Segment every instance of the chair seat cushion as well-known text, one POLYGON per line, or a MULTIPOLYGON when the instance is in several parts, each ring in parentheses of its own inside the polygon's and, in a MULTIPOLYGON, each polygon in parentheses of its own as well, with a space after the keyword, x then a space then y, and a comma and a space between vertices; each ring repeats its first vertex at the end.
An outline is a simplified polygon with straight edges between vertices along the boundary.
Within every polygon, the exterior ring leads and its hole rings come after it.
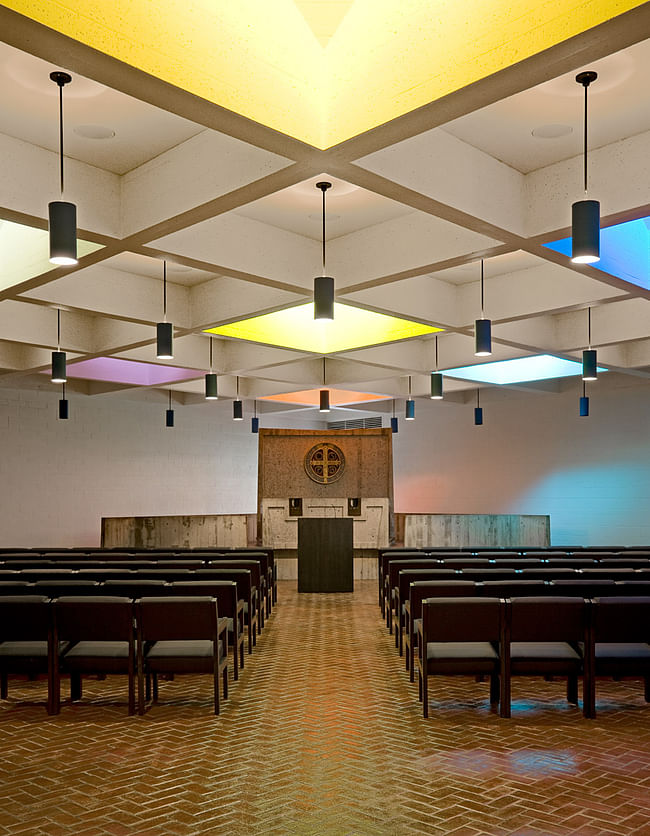
POLYGON ((596 643, 595 650, 596 674, 650 675, 650 645, 645 643, 596 643))
MULTIPOLYGON (((147 668, 152 671, 161 672, 211 672, 213 663, 213 644, 211 640, 168 640, 155 642, 147 652, 145 658, 147 668)), ((218 655, 219 661, 223 658, 222 642, 218 642, 218 655)))
POLYGON ((129 644, 125 641, 81 641, 76 644, 61 657, 61 670, 84 672, 124 672, 128 671, 129 644))
POLYGON ((490 642, 428 642, 427 647, 427 669, 429 673, 453 674, 458 673, 488 673, 496 671, 498 663, 498 655, 490 642))
POLYGON ((581 665, 581 656, 570 644, 563 642, 512 642, 510 647, 511 651, 511 666, 512 672, 521 674, 572 673, 577 672, 581 665))
POLYGON ((0 643, 0 657, 18 657, 47 658, 48 650, 48 641, 7 641, 0 643))

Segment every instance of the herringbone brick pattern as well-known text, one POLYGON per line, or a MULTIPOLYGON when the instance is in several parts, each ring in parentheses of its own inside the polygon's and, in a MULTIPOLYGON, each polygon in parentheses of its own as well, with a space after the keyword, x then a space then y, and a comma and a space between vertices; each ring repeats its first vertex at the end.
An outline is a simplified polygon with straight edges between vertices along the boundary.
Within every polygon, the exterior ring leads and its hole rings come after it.
POLYGON ((63 703, 61 715, 49 719, 37 701, 45 698, 44 682, 10 683, 10 700, 0 704, 1 765, 0 834, 99 836, 163 836, 170 834, 386 836, 406 834, 506 835, 529 836, 650 834, 650 713, 639 682, 599 684, 598 720, 590 722, 563 701, 563 683, 515 680, 512 720, 502 720, 489 710, 487 686, 468 679, 431 680, 431 716, 423 721, 415 687, 410 684, 377 609, 375 582, 358 583, 355 595, 298 595, 289 581, 280 585, 280 602, 220 717, 212 716, 210 677, 182 677, 161 684, 160 703, 143 718, 127 716, 125 682, 118 677, 85 685, 82 704, 63 703))

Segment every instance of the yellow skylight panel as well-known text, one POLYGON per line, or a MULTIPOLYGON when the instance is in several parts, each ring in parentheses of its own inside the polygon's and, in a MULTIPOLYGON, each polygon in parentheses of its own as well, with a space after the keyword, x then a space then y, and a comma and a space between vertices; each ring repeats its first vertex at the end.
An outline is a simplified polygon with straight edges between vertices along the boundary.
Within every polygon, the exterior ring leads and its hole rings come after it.
POLYGON ((208 329, 207 333, 320 354, 327 354, 384 343, 403 340, 437 332, 444 329, 339 303, 334 304, 334 320, 313 320, 313 303, 306 304, 208 329))

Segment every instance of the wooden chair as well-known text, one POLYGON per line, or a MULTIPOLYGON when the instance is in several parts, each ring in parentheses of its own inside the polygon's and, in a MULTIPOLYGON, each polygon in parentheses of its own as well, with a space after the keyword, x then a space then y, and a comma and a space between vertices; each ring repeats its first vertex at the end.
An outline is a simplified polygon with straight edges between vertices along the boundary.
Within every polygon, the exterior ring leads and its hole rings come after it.
POLYGON ((47 674, 48 686, 46 706, 48 715, 56 713, 53 698, 52 664, 51 660, 54 650, 49 599, 44 595, 0 596, 0 699, 8 699, 8 675, 13 674, 26 674, 30 675, 47 674))
POLYGON ((228 698, 228 644, 226 619, 219 619, 217 598, 198 596, 169 596, 156 598, 142 598, 136 602, 136 615, 138 635, 138 709, 140 714, 144 714, 144 675, 153 675, 153 701, 158 702, 158 675, 169 673, 211 673, 213 678, 214 698, 214 714, 220 714, 219 677, 223 675, 223 697, 228 698))
POLYGON ((236 681, 239 675, 239 668, 244 668, 244 640, 245 636, 244 619, 244 601, 238 597, 237 582, 224 580, 214 580, 210 581, 188 581, 176 582, 169 585, 169 594, 177 596, 195 595, 213 597, 217 599, 219 616, 226 618, 228 626, 229 645, 233 651, 233 676, 236 681))
POLYGON ((614 596, 594 599, 590 608, 591 615, 589 635, 585 657, 585 717, 596 718, 596 677, 604 676, 618 678, 628 676, 643 677, 646 703, 650 701, 650 597, 626 597, 614 596))
POLYGON ((502 609, 500 600, 496 598, 460 598, 427 598, 422 605, 422 619, 418 627, 418 653, 416 658, 419 678, 419 697, 423 704, 423 716, 428 718, 428 677, 436 675, 473 675, 490 677, 490 701, 493 706, 499 702, 499 675, 500 661, 498 648, 502 633, 502 609))
POLYGON ((414 682, 415 660, 415 649, 417 645, 417 633, 422 617, 422 603, 425 599, 435 597, 467 597, 477 595, 478 585, 472 581, 454 580, 430 580, 415 581, 410 584, 409 598, 406 603, 405 622, 406 667, 410 675, 410 681, 414 682))
POLYGON ((196 573, 195 581, 217 581, 226 580, 237 583, 238 597, 243 603, 244 622, 248 636, 248 653, 252 654, 253 648, 256 644, 256 636, 258 632, 258 609, 255 594, 255 590, 250 570, 228 566, 228 568, 218 569, 214 568, 202 570, 196 573))
POLYGON ((71 701, 82 699, 82 676, 92 674, 126 674, 128 678, 128 714, 135 714, 135 639, 133 601, 126 597, 93 595, 89 596, 64 596, 53 602, 54 642, 64 640, 71 643, 58 660, 54 656, 54 701, 57 714, 60 706, 60 674, 65 673, 70 675, 71 701))
POLYGON ((544 596, 540 597, 517 597, 504 600, 505 616, 502 620, 501 659, 502 696, 501 717, 511 717, 511 676, 561 676, 567 678, 567 702, 578 704, 578 678, 583 668, 582 648, 587 640, 587 607, 583 598, 544 596))

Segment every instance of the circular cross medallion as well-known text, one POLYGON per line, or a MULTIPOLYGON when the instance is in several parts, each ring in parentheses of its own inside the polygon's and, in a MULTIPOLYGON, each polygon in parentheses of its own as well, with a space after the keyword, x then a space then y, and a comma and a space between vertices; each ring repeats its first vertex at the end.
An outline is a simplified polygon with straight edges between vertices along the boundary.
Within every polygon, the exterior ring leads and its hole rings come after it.
POLYGON ((320 443, 311 448, 305 456, 304 464, 307 475, 314 481, 321 484, 328 484, 337 481, 343 474, 345 466, 345 458, 341 449, 336 445, 329 443, 320 443))

